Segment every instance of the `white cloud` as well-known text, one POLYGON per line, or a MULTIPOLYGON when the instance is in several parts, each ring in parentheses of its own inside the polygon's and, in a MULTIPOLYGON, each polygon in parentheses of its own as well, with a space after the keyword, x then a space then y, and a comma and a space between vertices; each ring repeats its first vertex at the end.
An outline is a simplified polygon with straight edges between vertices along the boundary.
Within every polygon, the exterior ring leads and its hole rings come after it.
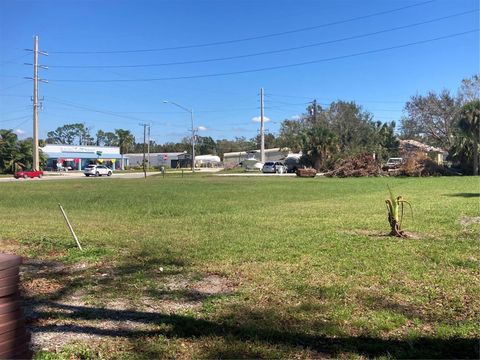
MULTIPOLYGON (((259 116, 255 116, 257 117, 253 117, 251 120, 254 122, 261 122, 261 117, 259 116)), ((269 122, 271 119, 265 116, 264 117, 264 122, 269 122)))
POLYGON ((198 130, 201 131, 206 131, 209 129, 203 126, 198 126, 198 130))
POLYGON ((300 120, 302 118, 301 115, 294 115, 289 118, 292 120, 300 120))
POLYGON ((17 129, 13 132, 19 136, 21 136, 27 133, 25 132, 27 131, 25 131, 21 129, 17 129))

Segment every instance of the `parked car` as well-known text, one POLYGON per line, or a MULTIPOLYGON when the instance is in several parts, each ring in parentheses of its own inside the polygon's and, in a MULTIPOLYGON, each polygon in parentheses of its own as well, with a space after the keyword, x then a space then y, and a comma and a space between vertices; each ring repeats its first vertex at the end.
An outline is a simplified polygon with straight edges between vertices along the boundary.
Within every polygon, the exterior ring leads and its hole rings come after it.
POLYGON ((104 175, 111 176, 112 174, 112 170, 107 167, 103 165, 89 165, 84 169, 84 173, 87 177, 92 175, 93 176, 100 176, 104 175))
POLYGON ((287 157, 284 162, 285 165, 288 173, 295 173, 300 166, 300 164, 299 157, 287 157))
POLYGON ((14 177, 18 179, 21 178, 25 178, 23 179, 30 178, 34 178, 36 177, 41 178, 43 175, 43 171, 39 170, 38 171, 30 170, 22 170, 24 171, 19 171, 14 174, 14 177))
POLYGON ((382 170, 387 171, 391 170, 395 170, 399 168, 404 162, 403 158, 389 158, 387 162, 382 166, 382 170))
POLYGON ((285 173, 287 170, 286 166, 281 162, 265 162, 265 163, 262 168, 262 172, 265 173, 285 173))

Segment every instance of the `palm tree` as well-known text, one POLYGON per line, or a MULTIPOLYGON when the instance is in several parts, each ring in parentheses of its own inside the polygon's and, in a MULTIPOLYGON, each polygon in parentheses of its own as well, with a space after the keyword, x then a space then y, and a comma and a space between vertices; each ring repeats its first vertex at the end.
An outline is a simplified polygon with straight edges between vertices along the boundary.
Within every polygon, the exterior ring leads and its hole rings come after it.
POLYGON ((17 135, 11 130, 4 129, 0 129, 0 172, 14 172, 14 165, 17 159, 18 154, 17 141, 17 135))
POLYGON ((478 176, 479 172, 479 150, 478 146, 480 141, 480 100, 475 100, 468 103, 463 106, 460 112, 458 126, 466 138, 470 140, 472 144, 473 166, 473 174, 478 176))
POLYGON ((334 133, 325 127, 320 125, 316 125, 304 132, 302 142, 303 140, 302 152, 310 156, 313 166, 316 170, 320 170, 325 164, 325 161, 338 149, 338 138, 334 133))
POLYGON ((121 161, 121 165, 122 171, 124 168, 124 160, 123 155, 129 151, 134 144, 135 142, 135 138, 132 133, 128 130, 120 129, 115 129, 115 133, 118 138, 118 144, 117 144, 120 148, 120 153, 122 156, 121 161))

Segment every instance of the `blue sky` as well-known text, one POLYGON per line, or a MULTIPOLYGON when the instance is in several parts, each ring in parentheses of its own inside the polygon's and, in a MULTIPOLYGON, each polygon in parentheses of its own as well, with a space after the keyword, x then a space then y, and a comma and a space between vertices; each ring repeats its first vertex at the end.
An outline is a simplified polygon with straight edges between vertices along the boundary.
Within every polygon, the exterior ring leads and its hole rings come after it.
POLYGON ((259 115, 259 88, 265 88, 265 115, 272 120, 265 127, 276 134, 282 120, 294 117, 304 111, 307 103, 315 98, 322 104, 338 99, 356 101, 381 121, 400 120, 404 103, 411 95, 446 89, 456 92, 462 79, 479 72, 479 12, 464 13, 480 8, 477 0, 398 1, 394 0, 255 1, 251 0, 225 1, 190 0, 170 1, 100 1, 18 1, 0 1, 0 128, 13 128, 25 137, 31 135, 31 108, 32 82, 23 78, 32 75, 32 67, 22 63, 32 61, 32 54, 24 49, 33 47, 33 35, 39 35, 41 49, 50 53, 40 58, 40 63, 50 66, 48 70, 41 70, 41 77, 50 81, 40 85, 40 96, 44 98, 40 119, 40 134, 43 138, 48 131, 66 123, 83 122, 95 131, 129 128, 141 142, 143 130, 138 123, 151 123, 151 133, 156 142, 177 141, 188 134, 190 115, 162 101, 168 99, 195 110, 195 125, 207 128, 201 135, 218 139, 239 136, 254 137, 260 125, 251 119, 259 115), (112 66, 190 62, 280 50, 310 45, 300 49, 220 61, 158 66, 117 68, 112 66), (292 33, 218 45, 156 51, 114 52, 178 47, 250 38, 284 32, 292 33), (476 32, 399 48, 356 56, 351 55, 463 33, 475 28, 476 32), (224 76, 195 77, 310 62, 310 64, 224 76), (363 37, 320 45, 315 44, 413 25, 431 20, 436 21, 363 37), (414 5, 418 6, 370 17, 363 16, 414 5), (110 66, 105 68, 66 68, 61 66, 110 66), (159 79, 190 76, 195 78, 153 81, 159 79), (85 82, 99 80, 118 80, 107 82, 85 82), (313 26, 310 30, 290 32, 313 26), (319 27, 334 22, 338 24, 319 27), (341 21, 361 17, 352 21, 341 21))

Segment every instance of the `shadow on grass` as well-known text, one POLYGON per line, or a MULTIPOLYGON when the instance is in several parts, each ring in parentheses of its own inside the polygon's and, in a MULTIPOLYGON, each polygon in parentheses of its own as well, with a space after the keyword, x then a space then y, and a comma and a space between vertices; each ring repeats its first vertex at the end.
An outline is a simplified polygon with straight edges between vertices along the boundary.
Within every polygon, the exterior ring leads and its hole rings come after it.
MULTIPOLYGON (((418 337, 404 340, 388 339, 372 336, 321 335, 325 334, 341 334, 341 325, 334 321, 298 323, 294 318, 287 318, 281 323, 278 309, 252 310, 246 307, 233 308, 216 320, 202 319, 192 315, 172 314, 165 311, 144 311, 66 304, 59 301, 64 297, 90 284, 92 271, 99 273, 99 269, 78 269, 69 273, 57 263, 46 264, 49 271, 33 272, 32 277, 54 279, 59 276, 68 277, 60 288, 43 297, 27 297, 27 306, 31 308, 34 320, 31 324, 33 334, 50 333, 95 335, 102 337, 122 337, 138 344, 147 339, 158 337, 170 339, 182 339, 201 342, 204 338, 207 345, 203 346, 202 358, 236 358, 271 357, 268 352, 262 352, 261 348, 277 347, 293 350, 300 348, 315 352, 322 357, 336 357, 351 354, 367 357, 428 358, 478 358, 478 340, 461 338, 446 339, 426 337, 418 337), (254 343, 259 347, 250 348, 246 346, 228 347, 230 343, 240 344, 245 342, 254 343), (210 339, 223 339, 225 346, 210 346, 210 339), (42 320, 50 320, 60 318, 65 325, 42 320), (105 327, 102 323, 107 321, 119 326, 109 326, 105 327), (140 326, 126 326, 132 324, 140 326)), ((184 261, 152 258, 138 262, 130 262, 108 269, 109 276, 97 280, 95 296, 101 296, 102 292, 122 285, 131 277, 141 272, 144 276, 167 276, 153 271, 160 264, 171 264, 179 267, 178 273, 183 272, 184 261)), ((174 298, 183 301, 203 301, 216 296, 182 289, 152 291, 147 289, 142 291, 160 302, 166 298, 174 298)), ((152 349, 143 353, 139 344, 140 357, 161 357, 163 349, 152 349)), ((391 307, 391 303, 381 305, 391 307)))
POLYGON ((79 290, 92 289, 92 286, 97 294, 99 289, 104 293, 124 291, 135 279, 152 279, 165 277, 183 273, 183 269, 187 264, 185 260, 166 255, 162 257, 151 257, 144 253, 139 253, 131 256, 127 262, 114 266, 104 263, 94 266, 86 266, 85 268, 77 266, 69 266, 56 261, 28 260, 22 265, 23 281, 36 280, 51 281, 62 285, 57 289, 31 299, 26 295, 26 300, 36 302, 46 300, 55 301, 72 294, 79 290), (167 269, 163 272, 158 271, 159 263, 167 269))
MULTIPOLYGON (((286 329, 280 330, 264 327, 256 327, 238 326, 195 318, 191 316, 134 311, 84 307, 50 303, 51 307, 62 312, 63 316, 71 320, 92 320, 92 325, 79 325, 71 324, 62 326, 54 325, 41 325, 34 330, 38 332, 59 332, 80 333, 112 337, 121 337, 132 338, 156 336, 160 335, 169 338, 183 338, 220 337, 244 341, 253 341, 276 345, 286 345, 294 347, 305 347, 329 356, 337 356, 344 353, 353 353, 367 357, 388 356, 400 357, 451 358, 478 358, 478 341, 473 339, 438 339, 423 337, 410 340, 388 340, 372 337, 329 337, 310 335, 305 333, 291 332, 286 329), (93 325, 100 320, 108 320, 122 322, 127 321, 161 326, 161 330, 106 329, 93 325)), ((222 349, 216 351, 222 353, 209 353, 208 358, 229 357, 243 357, 238 353, 227 353, 222 349)), ((40 311, 37 315, 41 318, 51 316, 51 312, 44 313, 40 311)))
POLYGON ((444 194, 444 196, 456 197, 473 198, 478 198, 480 197, 480 193, 455 193, 451 194, 444 194))

